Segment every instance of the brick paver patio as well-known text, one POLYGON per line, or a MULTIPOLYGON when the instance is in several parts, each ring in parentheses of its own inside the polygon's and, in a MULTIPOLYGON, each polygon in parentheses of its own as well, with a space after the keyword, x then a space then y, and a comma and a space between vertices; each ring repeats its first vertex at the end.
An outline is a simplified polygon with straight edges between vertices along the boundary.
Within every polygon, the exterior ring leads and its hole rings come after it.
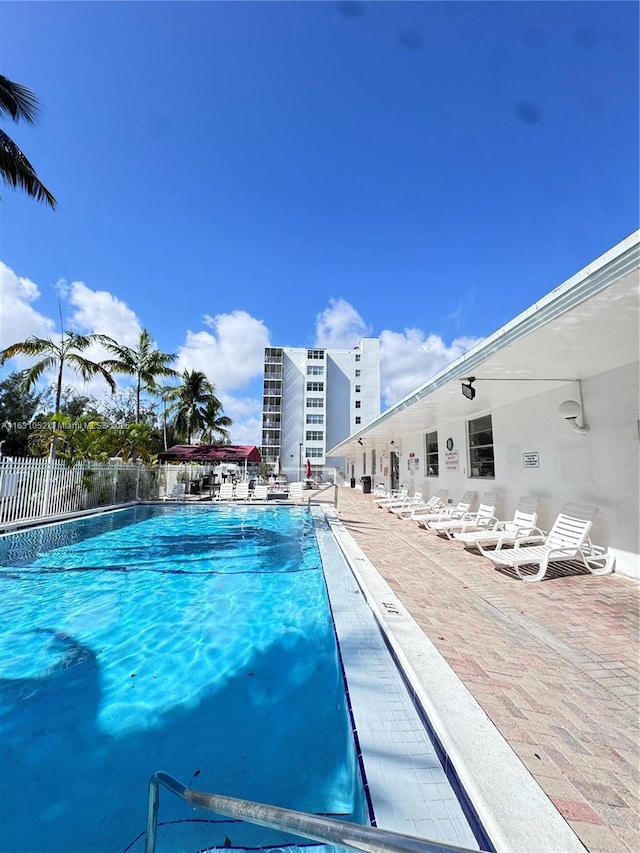
POLYGON ((617 575, 598 577, 586 573, 558 572, 540 583, 526 584, 510 573, 497 571, 485 557, 465 550, 461 542, 445 540, 376 506, 375 497, 354 489, 340 488, 338 512, 345 527, 472 694, 591 853, 628 853, 640 849, 639 614, 639 583, 617 575))

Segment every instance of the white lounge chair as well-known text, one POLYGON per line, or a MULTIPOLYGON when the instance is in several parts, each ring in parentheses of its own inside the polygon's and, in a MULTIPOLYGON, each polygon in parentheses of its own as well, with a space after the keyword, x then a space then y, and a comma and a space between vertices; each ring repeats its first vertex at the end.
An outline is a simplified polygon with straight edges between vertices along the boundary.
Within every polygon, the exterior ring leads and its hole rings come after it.
POLYGON ((186 491, 185 484, 181 482, 176 482, 171 488, 163 497, 162 500, 166 501, 175 500, 179 501, 185 499, 185 493, 186 491))
POLYGON ((413 506, 410 513, 400 516, 401 520, 406 521, 416 520, 424 515, 444 511, 447 507, 448 489, 440 489, 431 497, 427 500, 423 500, 419 503, 413 506))
POLYGON ((483 493, 478 510, 474 513, 466 512, 458 518, 447 519, 439 521, 426 522, 429 529, 435 531, 439 534, 443 534, 451 540, 455 531, 466 531, 487 528, 491 523, 496 521, 495 514, 497 494, 494 490, 483 493))
POLYGON ((298 501, 302 500, 303 486, 303 482, 293 482, 289 484, 288 493, 288 497, 290 500, 294 500, 298 501))
POLYGON ((591 543, 589 535, 595 516, 598 511, 596 507, 569 502, 563 508, 546 537, 541 537, 540 544, 523 546, 522 541, 516 541, 513 548, 486 553, 487 558, 497 566, 511 567, 524 582, 535 582, 543 579, 550 565, 555 562, 580 561, 591 574, 602 575, 611 573, 613 569, 613 559, 601 548, 595 548, 591 543), (521 572, 523 566, 538 566, 534 574, 521 572))
POLYGON ((445 508, 448 492, 446 489, 441 489, 428 499, 426 499, 422 496, 417 500, 413 500, 407 505, 395 509, 394 512, 401 520, 407 520, 413 517, 417 513, 436 512, 445 508))
POLYGON ((234 496, 234 488, 233 483, 229 482, 224 482, 220 484, 219 491, 213 500, 219 501, 232 500, 234 496))
POLYGON ((428 529, 428 522, 433 522, 442 521, 448 519, 457 519, 470 512, 477 496, 477 491, 470 490, 465 493, 460 501, 457 505, 451 505, 446 507, 441 511, 418 513, 413 518, 418 522, 418 526, 428 529))
POLYGON ((538 517, 539 499, 531 496, 520 497, 512 521, 503 521, 497 520, 489 529, 470 531, 454 531, 454 538, 464 542, 466 548, 477 548, 482 554, 486 554, 486 549, 499 551, 504 545, 513 545, 519 538, 525 543, 529 541, 532 536, 536 539, 542 534, 536 526, 538 517))
POLYGON ((410 513, 414 507, 423 502, 423 495, 422 491, 417 491, 411 496, 407 495, 401 503, 397 505, 391 505, 387 507, 388 511, 400 516, 406 513, 410 513))
POLYGON ((240 482, 235 485, 233 492, 233 500, 242 500, 244 501, 249 500, 249 482, 240 482))
POLYGON ((257 501, 266 501, 268 498, 268 489, 267 485, 259 484, 254 487, 254 488, 251 494, 252 500, 257 501))
POLYGON ((393 492, 388 496, 384 498, 376 500, 377 506, 384 508, 395 505, 400 505, 408 496, 408 488, 404 487, 398 491, 393 492))

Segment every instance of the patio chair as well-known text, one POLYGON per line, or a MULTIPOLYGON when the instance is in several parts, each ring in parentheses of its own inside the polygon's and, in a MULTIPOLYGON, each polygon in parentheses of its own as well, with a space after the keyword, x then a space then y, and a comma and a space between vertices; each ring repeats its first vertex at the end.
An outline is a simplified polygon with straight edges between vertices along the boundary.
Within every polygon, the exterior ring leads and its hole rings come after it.
POLYGON ((392 506, 398 506, 402 504, 408 496, 408 487, 403 487, 403 488, 387 497, 376 501, 377 505, 382 508, 388 508, 392 506))
POLYGON ((454 531, 454 538, 464 542, 466 548, 470 549, 477 548, 481 553, 486 555, 486 549, 499 551, 505 545, 513 545, 518 539, 528 543, 533 535, 534 540, 541 535, 541 531, 536 527, 538 515, 539 499, 531 496, 524 496, 519 499, 512 521, 497 521, 488 529, 469 531, 454 531))
POLYGON ((439 534, 443 534, 451 540, 455 531, 466 531, 487 528, 491 523, 496 521, 495 514, 497 494, 494 490, 483 493, 478 510, 474 513, 466 512, 458 518, 454 518, 438 521, 426 522, 428 528, 435 531, 439 534))
POLYGON ((411 496, 406 496, 403 501, 399 504, 386 507, 388 511, 397 515, 401 515, 407 512, 411 512, 413 507, 423 502, 423 495, 422 491, 417 491, 411 496))
POLYGON ((234 488, 233 483, 229 482, 222 482, 218 492, 214 499, 216 501, 232 500, 234 496, 234 488))
POLYGON ((402 520, 409 520, 417 513, 435 512, 445 508, 449 490, 441 489, 428 499, 423 496, 417 501, 411 501, 409 505, 394 509, 394 513, 402 520))
POLYGON ((234 486, 233 495, 233 500, 249 500, 249 482, 239 482, 234 486))
POLYGON ((434 512, 417 513, 414 517, 420 527, 428 530, 428 522, 435 522, 447 519, 451 520, 459 518, 470 512, 477 496, 477 492, 469 489, 463 496, 457 505, 446 506, 443 510, 437 510, 434 512))
POLYGON ((294 500, 298 501, 302 500, 303 492, 303 482, 293 482, 289 484, 288 493, 288 497, 290 500, 294 500))
POLYGON ((604 549, 594 547, 589 538, 589 533, 598 510, 596 507, 569 502, 565 504, 546 537, 540 536, 540 544, 523 546, 522 541, 517 540, 512 548, 487 553, 486 557, 498 567, 502 566, 514 569, 518 576, 525 582, 534 582, 542 580, 551 564, 559 562, 580 561, 589 572, 596 575, 603 575, 611 573, 613 569, 613 560, 604 549), (527 574, 520 570, 525 566, 538 567, 534 574, 527 574))
POLYGON ((266 501, 268 498, 268 486, 263 484, 259 484, 255 486, 251 495, 252 500, 257 501, 266 501))
POLYGON ((185 484, 181 482, 177 482, 171 487, 170 491, 165 494, 162 499, 163 501, 178 500, 176 501, 184 500, 186 495, 186 491, 185 484))

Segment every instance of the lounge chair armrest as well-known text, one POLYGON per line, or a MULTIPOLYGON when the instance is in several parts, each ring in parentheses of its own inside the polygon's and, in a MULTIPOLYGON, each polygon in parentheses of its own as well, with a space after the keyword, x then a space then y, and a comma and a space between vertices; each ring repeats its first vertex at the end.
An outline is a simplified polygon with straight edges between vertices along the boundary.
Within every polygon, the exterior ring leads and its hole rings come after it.
POLYGON ((529 528, 519 528, 515 535, 516 540, 526 537, 530 539, 535 533, 537 538, 546 539, 548 535, 548 532, 540 528, 534 526, 529 528))
POLYGON ((538 543, 540 544, 544 544, 546 540, 546 535, 539 535, 533 536, 529 535, 525 536, 521 536, 519 531, 515 540, 514 545, 514 549, 518 549, 522 546, 526 547, 526 546, 538 543))

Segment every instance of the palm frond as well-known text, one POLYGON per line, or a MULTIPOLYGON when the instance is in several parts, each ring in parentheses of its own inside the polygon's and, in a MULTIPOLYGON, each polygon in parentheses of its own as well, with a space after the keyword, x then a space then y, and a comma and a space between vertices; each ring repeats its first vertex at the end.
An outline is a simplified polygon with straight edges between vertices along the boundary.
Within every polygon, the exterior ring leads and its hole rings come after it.
POLYGON ((30 389, 40 378, 45 371, 54 369, 58 361, 55 356, 51 355, 38 362, 26 371, 25 372, 25 385, 26 389, 30 389))
POLYGON ((13 344, 4 349, 0 353, 0 367, 9 359, 19 355, 37 356, 47 352, 59 354, 59 349, 55 343, 50 339, 46 339, 31 337, 24 341, 13 344))
POLYGON ((108 370, 99 363, 91 361, 75 353, 69 352, 66 358, 66 362, 72 366, 81 376, 84 381, 87 381, 94 376, 101 375, 105 380, 112 391, 116 391, 116 384, 108 370))
POLYGON ((23 120, 30 124, 35 124, 40 114, 40 106, 37 96, 28 88, 12 81, 0 74, 0 116, 8 116, 15 121, 23 120))
POLYGON ((112 338, 106 335, 95 333, 96 334, 81 335, 72 331, 66 331, 66 349, 75 349, 81 352, 97 344, 103 345, 107 348, 115 343, 112 338))
POLYGON ((20 149, 4 131, 0 130, 0 176, 10 187, 23 189, 30 196, 38 201, 45 202, 54 210, 57 205, 56 199, 40 180, 37 175, 34 168, 20 149))

